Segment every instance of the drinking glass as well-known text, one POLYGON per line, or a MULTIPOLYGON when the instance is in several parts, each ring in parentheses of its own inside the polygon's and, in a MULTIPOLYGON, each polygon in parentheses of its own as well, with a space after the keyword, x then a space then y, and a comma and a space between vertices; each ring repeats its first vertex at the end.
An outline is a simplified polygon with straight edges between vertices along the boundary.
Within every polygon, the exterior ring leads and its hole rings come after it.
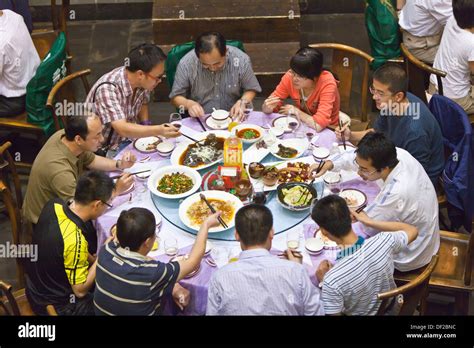
POLYGON ((332 171, 329 171, 324 177, 324 181, 326 185, 331 193, 332 194, 336 194, 336 195, 340 193, 342 184, 342 177, 340 173, 332 171))
POLYGON ((170 237, 168 238, 166 238, 164 242, 164 246, 165 254, 169 256, 175 256, 178 252, 178 243, 176 238, 170 237))
POLYGON ((174 126, 179 129, 182 125, 182 117, 180 113, 174 113, 170 114, 169 122, 174 126))
POLYGON ((247 120, 251 112, 254 110, 253 103, 250 101, 243 99, 241 103, 241 107, 244 115, 243 121, 247 120))
POLYGON ((287 245, 288 249, 290 249, 295 250, 299 248, 300 242, 300 234, 298 230, 291 230, 287 232, 287 245))

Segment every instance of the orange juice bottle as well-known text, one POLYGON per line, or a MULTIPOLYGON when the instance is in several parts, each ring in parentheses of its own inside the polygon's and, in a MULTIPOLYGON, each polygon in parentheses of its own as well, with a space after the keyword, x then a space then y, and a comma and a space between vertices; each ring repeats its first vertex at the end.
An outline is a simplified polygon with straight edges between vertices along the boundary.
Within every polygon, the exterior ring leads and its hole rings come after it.
POLYGON ((232 134, 232 135, 227 138, 224 143, 224 166, 229 167, 237 167, 242 168, 242 159, 243 147, 241 139, 236 136, 232 134))

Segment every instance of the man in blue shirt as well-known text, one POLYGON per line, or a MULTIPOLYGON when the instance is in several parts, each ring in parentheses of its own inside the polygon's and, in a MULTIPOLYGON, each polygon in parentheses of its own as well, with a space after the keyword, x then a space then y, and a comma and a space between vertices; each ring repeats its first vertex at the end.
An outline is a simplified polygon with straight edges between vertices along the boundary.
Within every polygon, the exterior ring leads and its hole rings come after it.
POLYGON ((208 291, 207 315, 324 315, 323 307, 320 301, 320 292, 311 282, 306 270, 300 263, 302 258, 296 258, 292 251, 286 250, 286 257, 294 262, 278 258, 270 253, 274 232, 273 227, 273 219, 271 211, 263 205, 252 204, 241 208, 237 213, 235 219, 235 235, 243 250, 238 261, 231 263, 216 271, 211 279, 208 291))
MULTIPOLYGON (((377 107, 381 112, 375 123, 373 129, 359 132, 351 132, 346 124, 343 128, 345 138, 355 145, 369 132, 374 131, 382 132, 398 147, 406 150, 421 163, 436 188, 438 179, 444 167, 444 154, 441 130, 435 118, 425 104, 416 96, 408 92, 408 80, 405 70, 400 66, 393 64, 386 64, 378 69, 373 75, 373 85, 369 88, 377 107)), ((335 133, 340 140, 342 130, 338 128, 335 133)))

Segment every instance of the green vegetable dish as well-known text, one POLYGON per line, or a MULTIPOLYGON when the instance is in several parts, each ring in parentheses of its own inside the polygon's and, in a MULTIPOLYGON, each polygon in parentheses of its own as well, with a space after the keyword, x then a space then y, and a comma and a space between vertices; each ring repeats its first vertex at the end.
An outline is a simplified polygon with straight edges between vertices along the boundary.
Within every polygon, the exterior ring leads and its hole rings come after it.
POLYGON ((283 189, 282 192, 284 196, 284 202, 291 206, 297 207, 304 206, 308 205, 311 201, 313 197, 312 193, 308 192, 308 190, 301 186, 295 186, 289 189, 283 189))
POLYGON ((184 193, 190 190, 194 185, 193 181, 191 178, 184 174, 176 172, 176 173, 167 174, 161 178, 159 182, 157 187, 158 191, 167 194, 179 194, 184 193))

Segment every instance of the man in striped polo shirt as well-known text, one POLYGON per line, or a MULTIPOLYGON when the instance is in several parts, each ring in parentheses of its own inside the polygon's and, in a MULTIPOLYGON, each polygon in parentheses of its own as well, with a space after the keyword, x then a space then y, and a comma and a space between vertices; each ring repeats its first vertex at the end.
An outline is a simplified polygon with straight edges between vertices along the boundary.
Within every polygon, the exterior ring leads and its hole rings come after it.
POLYGON ((418 233, 416 227, 400 222, 385 222, 372 220, 364 213, 352 212, 352 216, 366 225, 384 231, 366 240, 360 236, 356 235, 351 226, 351 213, 344 199, 336 195, 331 195, 323 198, 316 203, 311 214, 312 218, 319 226, 323 235, 337 243, 340 247, 334 267, 326 260, 322 261, 316 273, 318 280, 323 283, 322 300, 326 315, 375 315, 380 307, 381 301, 377 299, 377 294, 390 290, 396 287, 393 277, 394 267, 394 255, 402 250, 417 237, 418 233))
POLYGON ((200 35, 195 42, 195 50, 187 53, 180 61, 177 68, 172 90, 169 96, 173 105, 187 110, 191 117, 201 117, 212 112, 213 108, 229 110, 232 117, 242 117, 243 113, 240 107, 241 100, 252 101, 257 92, 261 92, 261 88, 253 71, 249 56, 236 47, 226 45, 226 41, 222 34, 215 32, 208 32, 200 35))
POLYGON ((121 213, 117 223, 116 239, 103 246, 99 254, 94 299, 95 311, 96 315, 141 315, 145 316, 161 314, 161 298, 172 293, 175 301, 182 309, 185 304, 182 299, 188 295, 186 290, 176 283, 197 268, 204 254, 209 229, 219 225, 217 218, 220 213, 213 214, 206 219, 197 234, 195 243, 187 259, 180 260, 175 262, 163 263, 147 257, 156 239, 155 230, 156 223, 154 215, 149 210, 142 208, 132 208, 121 213))

